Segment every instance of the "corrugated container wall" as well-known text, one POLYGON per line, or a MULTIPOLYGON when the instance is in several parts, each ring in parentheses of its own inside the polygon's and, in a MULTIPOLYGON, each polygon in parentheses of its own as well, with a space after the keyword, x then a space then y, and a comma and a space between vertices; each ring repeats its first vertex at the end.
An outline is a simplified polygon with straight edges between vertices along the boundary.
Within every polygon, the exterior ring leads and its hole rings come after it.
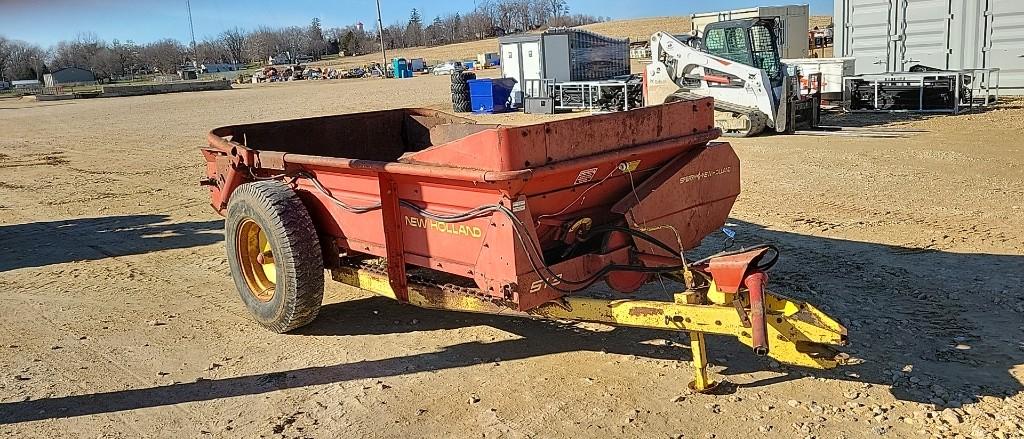
POLYGON ((1000 68, 1000 94, 1024 94, 1024 0, 835 0, 835 56, 855 57, 855 74, 887 73, 905 71, 917 64, 940 69, 1000 68))

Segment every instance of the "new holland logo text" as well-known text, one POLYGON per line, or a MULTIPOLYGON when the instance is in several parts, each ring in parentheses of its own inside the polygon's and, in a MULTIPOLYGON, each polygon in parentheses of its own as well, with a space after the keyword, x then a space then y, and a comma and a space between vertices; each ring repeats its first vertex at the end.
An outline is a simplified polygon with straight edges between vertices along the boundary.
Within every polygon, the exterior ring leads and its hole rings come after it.
POLYGON ((408 226, 444 233, 455 235, 466 236, 474 238, 482 238, 482 229, 479 227, 460 224, 442 222, 420 217, 405 216, 405 220, 408 226))
POLYGON ((732 167, 726 167, 713 170, 707 170, 687 175, 680 177, 679 182, 683 184, 719 175, 727 174, 732 172, 732 167))

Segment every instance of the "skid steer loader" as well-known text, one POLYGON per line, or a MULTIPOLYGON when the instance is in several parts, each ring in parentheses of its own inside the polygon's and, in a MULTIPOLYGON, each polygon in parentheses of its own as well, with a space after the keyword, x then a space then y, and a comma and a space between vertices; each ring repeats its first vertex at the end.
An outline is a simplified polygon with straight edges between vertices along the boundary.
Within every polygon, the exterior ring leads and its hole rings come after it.
POLYGON ((804 129, 817 127, 820 104, 820 93, 801 96, 799 71, 790 72, 780 59, 778 47, 777 19, 761 17, 717 22, 706 26, 702 35, 673 35, 660 31, 651 37, 651 62, 645 70, 645 96, 647 105, 651 105, 706 96, 715 98, 715 124, 728 136, 746 137, 756 135, 770 128, 779 133, 791 133, 798 128, 804 129))

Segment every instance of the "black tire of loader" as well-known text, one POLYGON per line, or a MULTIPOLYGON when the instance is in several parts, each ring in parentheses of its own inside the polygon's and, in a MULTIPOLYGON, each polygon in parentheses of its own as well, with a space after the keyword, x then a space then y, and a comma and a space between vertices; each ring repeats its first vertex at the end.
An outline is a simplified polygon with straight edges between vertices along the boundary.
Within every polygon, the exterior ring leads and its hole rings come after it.
POLYGON ((296 193, 280 181, 259 181, 242 185, 233 192, 228 205, 225 223, 225 235, 229 267, 237 289, 243 301, 258 324, 276 333, 288 332, 312 322, 316 317, 322 304, 324 289, 324 266, 320 243, 315 227, 307 210, 296 193), (255 221, 263 231, 273 251, 276 273, 275 292, 268 302, 260 301, 245 281, 237 252, 239 228, 245 219, 255 221))

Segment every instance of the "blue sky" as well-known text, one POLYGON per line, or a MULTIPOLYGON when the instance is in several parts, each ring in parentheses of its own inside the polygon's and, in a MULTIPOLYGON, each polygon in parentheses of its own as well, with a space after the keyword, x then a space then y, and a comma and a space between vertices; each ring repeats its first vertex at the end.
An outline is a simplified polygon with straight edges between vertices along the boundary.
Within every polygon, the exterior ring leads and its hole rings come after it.
MULTIPOLYGON (((64 39, 72 39, 82 32, 93 32, 105 40, 119 39, 147 42, 166 37, 187 41, 189 37, 185 0, 155 1, 98 0, 88 1, 62 0, 0 0, 0 35, 47 46, 64 39)), ((371 29, 376 20, 375 1, 369 0, 192 0, 191 5, 197 41, 232 27, 251 28, 259 25, 280 26, 308 24, 313 17, 320 17, 324 27, 342 26, 362 21, 371 29)), ((670 0, 666 1, 620 0, 568 0, 570 11, 617 18, 681 15, 697 12, 786 3, 749 0, 670 0)), ((471 10, 474 6, 474 0, 431 1, 427 0, 382 0, 382 10, 385 24, 407 20, 411 8, 420 9, 427 22, 437 15, 455 11, 471 10)), ((833 0, 806 0, 810 5, 812 15, 831 15, 833 0)))

